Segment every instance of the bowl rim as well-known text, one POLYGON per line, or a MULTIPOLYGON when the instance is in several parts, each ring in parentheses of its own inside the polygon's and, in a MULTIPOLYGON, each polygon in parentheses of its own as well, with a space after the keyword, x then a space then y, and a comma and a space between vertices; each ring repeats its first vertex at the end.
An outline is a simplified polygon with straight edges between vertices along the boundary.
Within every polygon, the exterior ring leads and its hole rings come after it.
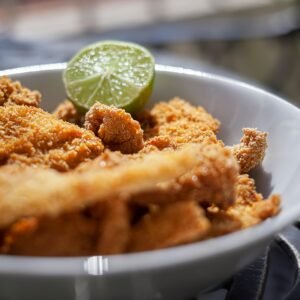
MULTIPOLYGON (((163 268, 170 268, 223 255, 228 252, 237 251, 271 238, 282 229, 300 217, 300 200, 297 204, 290 207, 284 207, 278 216, 267 220, 256 226, 215 238, 190 244, 159 250, 121 255, 78 257, 28 257, 22 256, 0 255, 0 274, 10 275, 35 276, 93 276, 103 275, 108 276, 127 273, 138 272, 144 272, 152 270, 159 270, 163 268)), ((227 84, 261 94, 270 98, 296 113, 300 116, 300 109, 283 99, 261 88, 245 82, 215 74, 178 67, 162 65, 156 65, 155 70, 161 73, 170 73, 175 75, 202 78, 206 78, 213 82, 217 82, 227 84)), ((55 71, 61 71, 66 67, 66 63, 55 63, 17 68, 0 71, 0 76, 5 75, 15 75, 27 73, 33 73, 55 71)))

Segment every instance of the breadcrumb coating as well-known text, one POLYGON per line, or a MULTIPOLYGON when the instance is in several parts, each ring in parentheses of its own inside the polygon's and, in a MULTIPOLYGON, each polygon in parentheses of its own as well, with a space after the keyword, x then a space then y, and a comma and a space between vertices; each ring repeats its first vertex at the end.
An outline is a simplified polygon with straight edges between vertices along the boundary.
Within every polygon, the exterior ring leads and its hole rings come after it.
POLYGON ((100 139, 96 137, 93 133, 77 126, 57 119, 52 115, 39 108, 22 105, 12 105, 8 106, 0 107, 0 165, 7 164, 19 164, 31 166, 38 166, 49 167, 61 171, 67 171, 74 168, 83 161, 94 158, 102 152, 104 148, 100 139))
POLYGON ((61 103, 61 105, 60 103, 54 111, 53 114, 56 118, 80 126, 83 124, 84 120, 84 115, 80 114, 72 102, 68 100, 66 100, 61 103))
POLYGON ((7 165, 2 172, 0 167, 0 209, 1 213, 0 224, 0 229, 23 217, 34 216, 58 216, 64 213, 78 211, 99 202, 114 198, 118 195, 128 194, 129 195, 143 191, 152 189, 160 182, 167 181, 188 172, 198 164, 198 159, 199 147, 195 145, 187 145, 180 150, 169 152, 159 152, 150 154, 135 160, 110 168, 91 170, 84 172, 78 172, 72 171, 65 173, 60 173, 54 170, 28 167, 22 168, 18 173, 13 176, 7 176, 7 165))
POLYGON ((97 205, 102 207, 100 207, 100 219, 98 235, 96 242, 96 245, 94 253, 99 253, 105 255, 117 254, 125 252, 129 241, 131 232, 130 223, 130 212, 126 200, 117 197, 112 201, 105 201, 97 205))
POLYGON ((182 202, 178 202, 157 208, 155 211, 144 216, 141 221, 134 226, 131 233, 131 239, 129 243, 129 252, 134 252, 159 249, 192 242, 200 240, 208 234, 210 227, 210 222, 206 219, 202 208, 192 201, 184 201, 182 202))
POLYGON ((232 151, 238 162, 240 166, 240 173, 247 173, 261 163, 265 155, 267 144, 266 138, 268 133, 259 131, 254 128, 243 128, 243 132, 244 134, 240 141, 240 144, 232 146, 232 151))
POLYGON ((237 230, 254 226, 268 218, 275 216, 279 213, 281 200, 279 195, 272 195, 266 199, 259 193, 257 193, 254 180, 246 174, 239 176, 236 185, 236 196, 234 204, 224 210, 220 209, 216 206, 212 206, 207 209, 207 215, 211 222, 212 223, 211 236, 217 236, 232 232, 237 230))
POLYGON ((17 221, 5 232, 1 249, 1 253, 7 253, 17 255, 44 256, 84 256, 94 254, 95 246, 95 237, 97 236, 99 220, 88 217, 82 213, 72 213, 68 214, 64 214, 55 218, 48 217, 36 218, 37 217, 24 218, 17 221))
POLYGON ((157 140, 157 137, 168 137, 170 140, 170 145, 177 146, 188 143, 199 143, 204 142, 214 144, 219 143, 215 134, 219 130, 220 122, 212 116, 201 107, 196 107, 179 98, 175 98, 167 102, 161 102, 157 104, 148 112, 143 112, 138 115, 137 118, 141 123, 144 130, 144 137, 147 145, 153 144, 152 140, 157 140))
POLYGON ((138 194, 132 196, 132 201, 142 204, 144 203, 163 204, 177 201, 179 199, 192 199, 200 203, 207 204, 215 204, 224 207, 228 206, 234 201, 235 195, 235 185, 239 170, 236 161, 232 155, 231 151, 217 144, 206 145, 204 143, 200 145, 200 150, 197 156, 199 162, 193 170, 183 175, 168 182, 163 182, 157 185, 157 187, 151 190, 138 194))
POLYGON ((143 132, 139 123, 132 118, 130 114, 125 112, 125 110, 99 103, 95 103, 86 114, 84 126, 87 129, 92 131, 101 138, 105 146, 114 151, 119 151, 125 154, 135 153, 142 149, 144 144, 143 139, 143 132))
POLYGON ((246 173, 262 162, 266 149, 266 133, 252 128, 244 128, 241 143, 228 148, 216 136, 220 123, 201 107, 196 107, 179 98, 157 104, 150 110, 145 110, 137 115, 136 120, 122 109, 98 103, 93 106, 85 116, 85 122, 72 103, 67 100, 57 107, 54 113, 50 114, 38 108, 41 96, 6 77, 0 78, 0 253, 22 255, 52 256, 105 255, 165 248, 211 238, 255 225, 277 214, 280 209, 280 196, 272 195, 265 199, 256 191, 255 182, 246 173))
POLYGON ((23 87, 20 82, 16 81, 12 81, 11 79, 6 76, 2 76, 1 78, 0 76, 0 106, 12 105, 16 104, 17 105, 25 105, 39 107, 41 100, 41 94, 37 91, 32 91, 27 88, 23 87))

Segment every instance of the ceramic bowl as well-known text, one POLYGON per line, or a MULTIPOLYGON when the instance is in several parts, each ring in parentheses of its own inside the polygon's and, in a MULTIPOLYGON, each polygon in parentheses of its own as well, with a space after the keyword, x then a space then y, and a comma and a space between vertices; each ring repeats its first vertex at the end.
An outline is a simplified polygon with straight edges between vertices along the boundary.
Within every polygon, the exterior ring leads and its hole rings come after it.
MULTIPOLYGON (((67 258, 49 258, 0 256, 0 299, 52 299, 91 299, 120 300, 135 299, 139 300, 150 299, 187 299, 196 295, 204 289, 222 282, 261 254, 264 249, 277 233, 300 216, 300 168, 299 154, 300 150, 300 111, 289 103, 270 93, 246 83, 207 73, 179 68, 157 65, 156 70, 157 74, 152 104, 157 100, 167 100, 175 96, 179 96, 197 105, 201 105, 221 121, 222 127, 219 136, 228 144, 238 143, 242 127, 256 127, 269 133, 268 140, 269 146, 263 164, 253 174, 257 181, 258 190, 267 196, 270 192, 282 194, 282 210, 279 215, 251 228, 209 240, 162 250, 122 255, 67 258)), ((25 85, 41 91, 43 95, 43 107, 51 112, 65 96, 61 76, 66 64, 53 64, 8 70, 1 72, 21 81, 25 85)))

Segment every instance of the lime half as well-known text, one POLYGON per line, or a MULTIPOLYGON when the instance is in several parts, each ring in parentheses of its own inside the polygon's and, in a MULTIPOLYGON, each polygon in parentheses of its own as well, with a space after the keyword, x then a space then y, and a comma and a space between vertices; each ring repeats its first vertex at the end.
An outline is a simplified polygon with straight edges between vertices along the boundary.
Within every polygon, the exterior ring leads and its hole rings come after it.
POLYGON ((100 102, 104 104, 111 105, 122 108, 131 113, 136 112, 142 108, 148 100, 151 94, 154 80, 155 68, 154 58, 148 50, 143 47, 133 43, 114 41, 103 41, 87 47, 78 52, 69 62, 63 74, 63 80, 67 94, 70 99, 80 110, 85 111, 89 109, 95 102, 100 102))

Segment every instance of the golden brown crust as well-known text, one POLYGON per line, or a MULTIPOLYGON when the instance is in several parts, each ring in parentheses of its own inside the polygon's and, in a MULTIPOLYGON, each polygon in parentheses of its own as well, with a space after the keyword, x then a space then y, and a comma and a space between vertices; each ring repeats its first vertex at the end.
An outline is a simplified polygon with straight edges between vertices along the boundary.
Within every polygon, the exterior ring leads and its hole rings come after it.
POLYGON ((196 107, 179 98, 175 98, 167 102, 162 102, 155 105, 148 113, 144 112, 137 116, 137 119, 141 122, 144 129, 144 136, 147 143, 151 145, 151 140, 155 139, 159 136, 169 137, 172 145, 181 145, 187 143, 199 143, 204 142, 213 144, 218 143, 215 133, 218 131, 220 123, 201 107, 196 107))
POLYGON ((112 201, 107 201, 98 204, 100 211, 100 219, 98 236, 94 252, 103 255, 117 254, 125 252, 129 241, 131 229, 130 228, 130 214, 128 206, 126 200, 117 197, 112 201))
POLYGON ((198 158, 199 163, 193 170, 183 175, 168 182, 163 182, 157 185, 157 187, 152 190, 133 195, 131 201, 141 204, 145 203, 162 204, 174 202, 180 199, 191 199, 203 204, 215 204, 224 207, 230 205, 234 201, 235 195, 235 187, 234 189, 238 174, 238 166, 232 155, 230 150, 224 148, 217 144, 205 145, 207 144, 202 144, 199 149, 198 158))
POLYGON ((78 113, 70 102, 63 103, 52 115, 32 106, 38 105, 34 93, 7 79, 0 77, 0 166, 0 226, 1 230, 0 253, 31 255, 74 255, 113 254, 164 248, 218 236, 255 225, 277 214, 280 208, 280 196, 274 195, 265 200, 256 190, 254 180, 247 175, 239 175, 239 166, 242 172, 247 172, 262 161, 266 147, 266 133, 246 128, 240 144, 226 148, 216 136, 220 123, 202 108, 193 106, 178 98, 165 103, 159 103, 152 110, 141 113, 137 116, 139 123, 123 110, 96 103, 87 114, 85 125, 88 131, 69 122, 81 124, 78 113), (61 173, 55 170, 70 172, 61 173))
POLYGON ((233 153, 237 160, 240 166, 241 173, 247 173, 261 163, 264 157, 267 146, 267 140, 266 142, 267 133, 259 131, 254 128, 244 128, 243 131, 244 134, 240 141, 240 144, 235 145, 232 147, 233 153))
POLYGON ((181 202, 178 202, 158 208, 154 211, 144 216, 141 221, 136 224, 133 228, 128 250, 131 252, 159 249, 187 243, 199 240, 206 236, 210 228, 209 222, 205 216, 201 207, 199 207, 194 201, 185 201, 181 202))
POLYGON ((280 210, 280 204, 281 200, 279 195, 271 195, 268 199, 263 199, 263 196, 256 191, 254 180, 245 174, 238 177, 238 181, 236 185, 236 199, 234 204, 224 210, 218 208, 220 207, 212 206, 207 209, 207 215, 212 224, 211 236, 218 236, 244 228, 250 227, 262 222, 266 219, 274 216, 278 214, 280 210))
POLYGON ((81 213, 73 213, 69 214, 65 214, 56 218, 51 218, 47 217, 43 218, 33 218, 35 217, 21 219, 16 222, 5 232, 4 239, 4 243, 2 244, 1 253, 6 253, 18 255, 43 256, 83 256, 93 254, 95 249, 95 239, 98 227, 98 220, 89 218, 81 213))
POLYGON ((77 126, 57 119, 50 114, 38 108, 21 105, 14 105, 10 106, 0 107, 0 126, 1 130, 0 141, 0 164, 17 164, 48 167, 56 169, 60 171, 67 171, 74 168, 80 163, 88 159, 94 158, 102 152, 104 148, 100 139, 95 136, 92 132, 82 129, 77 126))
POLYGON ((99 103, 95 103, 86 114, 84 126, 87 129, 92 131, 101 138, 105 146, 114 151, 119 151, 126 154, 135 153, 143 148, 143 132, 139 123, 132 118, 130 114, 125 112, 125 110, 99 103))
POLYGON ((81 210, 84 207, 92 205, 96 203, 125 193, 129 195, 143 191, 153 189, 160 182, 167 181, 175 177, 178 177, 194 168, 198 161, 199 146, 193 145, 187 145, 181 149, 176 151, 153 153, 117 166, 112 168, 106 168, 99 170, 92 170, 84 172, 74 172, 60 173, 54 170, 33 168, 24 168, 12 176, 7 176, 7 166, 3 173, 0 167, 0 209, 1 213, 0 224, 0 228, 8 225, 22 217, 31 216, 58 216, 64 213, 81 210))
POLYGON ((32 91, 24 87, 17 81, 13 81, 9 78, 5 76, 1 76, 3 77, 0 77, 0 106, 12 105, 16 104, 17 105, 25 105, 39 107, 39 106, 41 99, 41 95, 40 93, 36 91, 32 91))
POLYGON ((54 116, 58 119, 80 126, 83 124, 84 120, 84 115, 80 114, 72 102, 68 100, 65 100, 57 106, 53 113, 54 116))

